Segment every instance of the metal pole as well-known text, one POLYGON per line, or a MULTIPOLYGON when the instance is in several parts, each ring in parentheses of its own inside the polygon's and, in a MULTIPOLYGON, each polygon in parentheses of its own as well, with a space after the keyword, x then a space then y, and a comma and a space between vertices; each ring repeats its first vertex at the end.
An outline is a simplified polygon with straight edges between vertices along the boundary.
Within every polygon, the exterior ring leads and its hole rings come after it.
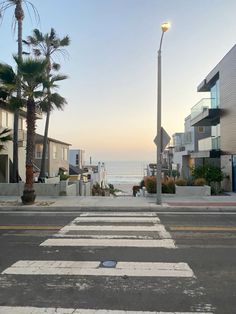
POLYGON ((161 205, 162 203, 162 198, 161 193, 162 189, 161 178, 161 172, 162 168, 161 157, 162 150, 161 145, 161 82, 161 49, 164 32, 162 32, 162 34, 160 42, 160 46, 158 51, 157 74, 157 159, 156 180, 156 204, 161 205))

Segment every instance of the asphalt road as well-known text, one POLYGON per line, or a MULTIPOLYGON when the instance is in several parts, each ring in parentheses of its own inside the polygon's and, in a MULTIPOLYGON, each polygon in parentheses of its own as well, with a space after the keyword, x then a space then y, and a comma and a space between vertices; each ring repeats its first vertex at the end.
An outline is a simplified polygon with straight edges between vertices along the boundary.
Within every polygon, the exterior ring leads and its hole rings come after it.
POLYGON ((113 213, 106 213, 98 217, 92 213, 80 217, 80 213, 28 213, 10 212, 0 214, 0 314, 37 313, 34 308, 58 308, 62 310, 49 313, 74 313, 62 309, 90 309, 87 313, 92 313, 92 309, 118 310, 139 312, 150 311, 157 313, 207 313, 236 314, 236 216, 235 212, 227 213, 200 212, 190 213, 133 213, 124 218, 124 212, 120 217, 113 213), (80 268, 67 262, 98 262, 97 266, 82 266, 82 275, 80 268), (100 262, 109 260, 119 262, 113 269, 102 268, 100 262), (20 261, 30 261, 26 266, 16 268, 11 265, 20 261), (34 268, 32 262, 43 261, 47 265, 34 268), (163 271, 166 266, 174 265, 175 273, 171 270, 163 271), (179 274, 176 268, 184 266, 187 270, 179 274), (126 267, 117 273, 121 261, 126 267), (68 225, 68 229, 60 231, 63 227, 68 225), (48 261, 54 262, 53 266, 48 265, 48 261), (23 312, 19 312, 19 307, 24 307, 23 312), (156 269, 161 265, 160 274, 156 269))

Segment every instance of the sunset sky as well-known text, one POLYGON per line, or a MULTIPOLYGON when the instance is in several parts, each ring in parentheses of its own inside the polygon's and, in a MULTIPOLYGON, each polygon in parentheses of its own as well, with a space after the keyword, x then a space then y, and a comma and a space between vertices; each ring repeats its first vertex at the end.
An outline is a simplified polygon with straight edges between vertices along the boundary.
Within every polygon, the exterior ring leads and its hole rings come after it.
MULTIPOLYGON (((61 58, 62 72, 68 75, 69 79, 61 84, 60 92, 67 100, 68 104, 63 111, 55 112, 51 115, 50 137, 70 143, 72 147, 85 149, 87 155, 97 160, 155 160, 155 147, 153 140, 156 134, 156 78, 157 52, 161 35, 160 24, 165 21, 170 21, 173 27, 165 34, 162 51, 163 61, 163 92, 162 125, 170 135, 183 131, 184 118, 189 114, 191 107, 208 94, 196 93, 197 86, 236 42, 236 22, 235 18, 236 0, 83 0, 30 0, 38 9, 40 17, 40 25, 35 24, 33 12, 31 20, 26 9, 23 33, 25 37, 30 34, 32 29, 38 27, 43 33, 48 32, 52 26, 61 37, 68 34, 72 40, 68 50, 69 58, 61 58)), ((0 61, 13 64, 12 53, 17 51, 16 38, 11 29, 13 9, 9 9, 0 28, 0 61)), ((44 120, 38 123, 38 133, 43 133, 44 120)))

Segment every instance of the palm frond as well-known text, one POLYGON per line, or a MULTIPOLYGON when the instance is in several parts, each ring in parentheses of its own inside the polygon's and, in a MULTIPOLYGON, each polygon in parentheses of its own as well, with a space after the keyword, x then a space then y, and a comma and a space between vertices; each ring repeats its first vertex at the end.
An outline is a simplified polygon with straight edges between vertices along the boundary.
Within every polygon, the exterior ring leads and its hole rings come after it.
POLYGON ((61 67, 59 63, 57 63, 53 62, 52 65, 52 69, 55 71, 59 71, 61 67))
POLYGON ((69 77, 65 75, 61 75, 57 74, 59 75, 55 75, 51 77, 50 82, 53 83, 55 82, 64 80, 68 78, 69 77))
POLYGON ((17 77, 16 76, 11 66, 10 66, 6 64, 0 63, 0 83, 3 84, 16 84, 17 77))
POLYGON ((62 110, 63 110, 64 105, 68 104, 67 103, 66 99, 58 94, 59 93, 52 93, 49 99, 52 105, 53 104, 57 109, 62 110))

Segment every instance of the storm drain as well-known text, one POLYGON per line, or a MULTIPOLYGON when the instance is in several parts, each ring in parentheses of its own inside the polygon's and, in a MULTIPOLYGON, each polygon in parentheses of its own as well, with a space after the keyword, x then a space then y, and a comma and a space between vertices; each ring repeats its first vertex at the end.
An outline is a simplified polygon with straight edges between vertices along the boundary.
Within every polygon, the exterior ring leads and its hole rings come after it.
POLYGON ((105 261, 101 261, 101 262, 99 266, 99 267, 104 268, 115 268, 117 264, 117 261, 111 260, 107 260, 105 261))

